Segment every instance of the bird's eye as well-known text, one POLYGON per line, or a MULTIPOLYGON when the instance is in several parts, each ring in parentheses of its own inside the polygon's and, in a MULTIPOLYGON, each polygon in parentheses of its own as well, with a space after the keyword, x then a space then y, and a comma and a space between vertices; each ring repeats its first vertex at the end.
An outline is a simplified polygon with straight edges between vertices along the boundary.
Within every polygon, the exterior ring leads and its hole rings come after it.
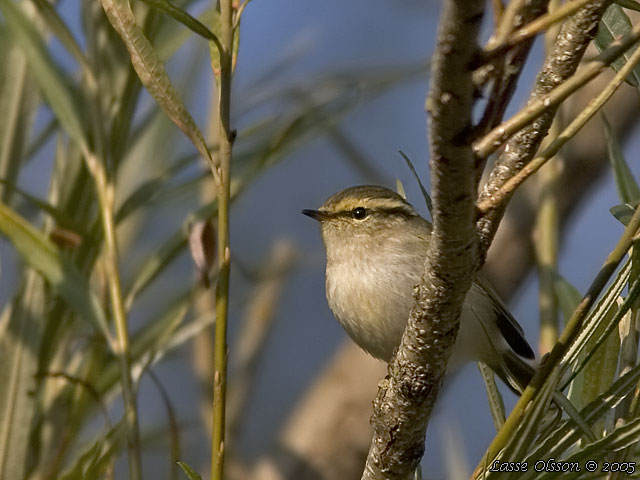
POLYGON ((363 207, 358 207, 352 210, 352 217, 358 220, 361 220, 367 217, 368 213, 366 209, 363 207))

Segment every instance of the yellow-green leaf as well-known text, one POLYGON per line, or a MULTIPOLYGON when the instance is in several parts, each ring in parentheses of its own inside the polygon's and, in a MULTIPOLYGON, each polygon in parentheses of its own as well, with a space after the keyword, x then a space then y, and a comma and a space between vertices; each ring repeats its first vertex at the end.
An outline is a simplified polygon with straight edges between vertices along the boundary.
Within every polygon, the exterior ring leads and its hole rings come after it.
POLYGON ((110 337, 105 315, 97 298, 89 287, 89 283, 70 260, 64 256, 54 244, 42 233, 36 229, 27 221, 13 210, 4 204, 0 202, 0 232, 8 238, 27 264, 39 272, 77 314, 82 319, 89 320, 100 333, 109 341, 110 337))
POLYGON ((51 108, 70 137, 80 145, 86 148, 87 142, 80 118, 70 92, 65 83, 63 75, 59 70, 48 53, 40 35, 32 23, 17 4, 10 0, 0 0, 0 10, 5 18, 9 34, 24 51, 29 66, 32 71, 36 80, 51 108))
POLYGON ((170 80, 160 59, 141 28, 137 23, 130 6, 128 0, 102 0, 103 7, 111 24, 121 37, 129 53, 133 65, 142 83, 171 120, 184 132, 205 159, 213 162, 202 134, 170 80))

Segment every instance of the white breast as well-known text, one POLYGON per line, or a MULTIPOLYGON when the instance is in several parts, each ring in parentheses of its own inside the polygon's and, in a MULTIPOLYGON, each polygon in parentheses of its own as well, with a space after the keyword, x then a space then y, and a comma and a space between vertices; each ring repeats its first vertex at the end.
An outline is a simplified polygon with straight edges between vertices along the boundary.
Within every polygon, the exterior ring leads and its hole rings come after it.
MULTIPOLYGON (((326 292, 328 303, 335 316, 355 343, 374 357, 388 361, 399 344, 413 303, 413 288, 419 281, 423 270, 426 247, 420 248, 413 245, 411 255, 402 250, 408 247, 393 239, 373 251, 368 251, 365 256, 354 241, 352 249, 335 252, 328 259, 326 275, 326 292)), ((475 291, 473 287, 462 309, 460 330, 447 369, 451 371, 470 361, 484 359, 494 353, 487 350, 491 344, 469 301, 475 291)))
POLYGON ((402 246, 399 242, 391 240, 374 251, 363 252, 355 248, 349 252, 342 251, 339 257, 332 257, 327 265, 326 280, 326 292, 329 305, 334 314, 350 336, 359 346, 372 355, 387 362, 400 341, 412 303, 412 288, 419 280, 423 266, 423 256, 418 252, 408 256, 406 251, 401 256, 402 246))

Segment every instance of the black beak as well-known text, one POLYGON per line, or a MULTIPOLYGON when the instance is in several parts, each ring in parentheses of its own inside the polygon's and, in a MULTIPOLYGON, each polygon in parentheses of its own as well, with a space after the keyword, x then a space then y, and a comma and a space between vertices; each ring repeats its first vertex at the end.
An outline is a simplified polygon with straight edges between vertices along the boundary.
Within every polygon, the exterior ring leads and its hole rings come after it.
POLYGON ((312 210, 306 209, 301 211, 301 213, 314 219, 318 221, 321 221, 327 218, 327 214, 324 212, 317 210, 312 210))

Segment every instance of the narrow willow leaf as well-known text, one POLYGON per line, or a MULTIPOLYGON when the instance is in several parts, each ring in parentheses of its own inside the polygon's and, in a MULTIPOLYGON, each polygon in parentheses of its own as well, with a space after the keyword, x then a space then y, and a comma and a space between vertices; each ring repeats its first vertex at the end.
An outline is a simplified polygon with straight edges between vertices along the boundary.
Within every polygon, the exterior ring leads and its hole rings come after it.
MULTIPOLYGON (((637 383, 640 379, 640 366, 637 366, 619 379, 604 393, 580 412, 581 418, 588 424, 592 424, 602 418, 618 406, 636 387, 637 383)), ((571 419, 567 419, 552 433, 545 438, 536 447, 524 460, 532 465, 540 459, 559 458, 579 441, 582 437, 581 429, 577 428, 571 419)), ((519 477, 523 480, 538 479, 543 477, 546 473, 531 471, 519 477)))
POLYGON ((79 480, 103 478, 104 474, 123 446, 126 437, 127 427, 127 422, 123 419, 98 439, 85 450, 81 452, 68 469, 59 480, 79 480))
MULTIPOLYGON (((181 47, 188 40, 192 38, 192 32, 188 29, 179 29, 176 31, 172 29, 163 29, 159 34, 156 41, 154 42, 159 58, 166 61, 172 57, 181 47)), ((216 8, 208 8, 199 15, 198 16, 197 20, 205 26, 210 24, 216 8)))
POLYGON ((68 27, 64 22, 55 9, 52 3, 46 0, 32 0, 38 9, 43 18, 46 23, 48 29, 58 38, 60 42, 65 48, 69 52, 95 85, 95 78, 87 60, 83 52, 75 38, 68 27))
MULTIPOLYGON (((566 459, 567 462, 576 462, 583 466, 587 460, 607 458, 604 456, 610 453, 638 443, 640 440, 640 418, 636 418, 622 426, 617 428, 605 437, 584 447, 577 452, 566 459)), ((548 478, 558 478, 554 476, 548 478)), ((580 478, 580 476, 575 476, 575 478, 580 478)))
POLYGON ((553 396, 554 400, 568 416, 579 428, 590 441, 596 441, 597 438, 586 421, 575 407, 563 393, 559 391, 555 391, 553 396))
MULTIPOLYGON (((221 69, 220 60, 221 45, 216 42, 209 42, 209 47, 212 70, 216 78, 219 78, 221 69)), ((232 71, 235 70, 235 66, 239 47, 239 34, 238 29, 234 29, 233 33, 232 54, 232 71)), ((213 13, 213 17, 211 23, 214 34, 219 38, 221 34, 220 12, 216 10, 213 13)))
POLYGON ((117 210, 115 219, 116 223, 120 223, 133 213, 142 207, 147 206, 165 189, 168 182, 194 163, 192 158, 185 158, 178 161, 159 174, 155 177, 148 180, 140 185, 123 201, 121 206, 117 210))
MULTIPOLYGON (((70 229, 76 232, 81 232, 82 230, 79 225, 66 215, 67 214, 46 201, 34 196, 18 187, 12 185, 12 190, 19 195, 55 220, 59 225, 70 229)), ((0 179, 0 185, 6 185, 9 183, 0 179)))
MULTIPOLYGON (((156 315, 146 321, 143 327, 132 336, 130 352, 134 371, 142 371, 144 367, 157 362, 167 351, 171 350, 175 341, 176 331, 183 320, 191 305, 191 287, 177 295, 176 299, 172 300, 170 304, 159 317, 156 315)), ((95 389, 102 398, 121 388, 119 367, 115 359, 104 367, 94 381, 95 389)))
POLYGON ((506 421, 504 402, 502 396, 498 390, 493 372, 485 363, 478 362, 477 364, 484 382, 490 409, 496 430, 498 433, 506 421))
POLYGON ((610 208, 610 211, 616 219, 618 219, 622 224, 626 226, 629 222, 638 206, 638 201, 631 204, 627 204, 617 205, 610 208))
MULTIPOLYGON (((631 261, 626 261, 613 282, 605 292, 603 296, 596 306, 591 311, 587 317, 580 332, 563 357, 562 363, 567 366, 574 363, 583 350, 589 339, 594 335, 596 330, 606 314, 616 303, 627 283, 629 279, 631 268, 631 261)), ((560 389, 564 390, 566 384, 560 389)), ((573 376, 576 376, 575 370, 573 376)))
POLYGON ((399 151, 400 155, 402 156, 406 163, 408 167, 414 176, 418 183, 426 203, 427 207, 429 211, 430 215, 433 215, 432 208, 432 203, 431 198, 417 173, 417 172, 413 164, 406 154, 402 151, 399 151))
MULTIPOLYGON (((632 24, 629 18, 624 11, 618 4, 614 3, 607 8, 599 24, 597 34, 594 40, 597 49, 601 52, 610 46, 617 37, 623 36, 630 32, 632 28, 632 24)), ((623 67, 638 46, 636 44, 610 65, 617 72, 623 67)), ((634 87, 640 86, 640 67, 636 66, 632 73, 624 80, 634 87)))
POLYGON ((558 382, 557 375, 552 375, 547 378, 527 410, 516 433, 512 436, 501 455, 505 461, 520 461, 531 448, 534 444, 534 440, 543 423, 545 416, 549 411, 549 406, 558 382))
POLYGON ((184 10, 177 7, 168 1, 166 0, 141 0, 145 3, 157 10, 167 14, 168 15, 185 26, 193 32, 208 40, 219 43, 218 37, 202 23, 184 10))
POLYGON ((154 280, 176 259, 178 255, 184 251, 188 244, 188 240, 185 232, 181 229, 166 240, 143 264, 137 273, 133 281, 132 285, 128 288, 125 301, 126 308, 129 309, 138 295, 148 287, 150 283, 154 280))
MULTIPOLYGON (((632 309, 625 314, 618 327, 617 335, 620 339, 619 375, 622 375, 629 371, 637 364, 638 352, 638 342, 637 333, 635 327, 637 319, 637 310, 632 309)), ((620 419, 629 418, 631 402, 631 398, 628 398, 616 409, 614 423, 620 419)))
POLYGON ((597 322, 596 330, 589 336, 589 340, 594 339, 593 347, 589 350, 585 350, 585 358, 574 370, 571 378, 574 378, 588 363, 593 356, 597 353, 599 349, 605 342, 608 336, 617 328, 619 323, 627 313, 631 307, 640 297, 640 280, 636 280, 630 290, 629 293, 610 320, 605 316, 602 320, 597 322))
POLYGON ((563 314, 565 323, 570 319, 582 299, 582 296, 579 291, 558 272, 554 272, 554 281, 553 285, 555 297, 559 307, 563 314))
POLYGON ((0 0, 0 10, 4 16, 11 36, 24 52, 34 76, 50 106, 64 128, 73 140, 86 149, 87 143, 81 119, 63 75, 54 63, 33 23, 27 18, 18 5, 11 0, 0 0))
POLYGON ((640 200, 640 188, 635 180, 627 163, 623 155, 621 147, 617 137, 611 127, 604 113, 602 117, 604 127, 605 137, 607 142, 609 159, 613 168, 614 177, 618 194, 622 202, 628 204, 640 200))
POLYGON ((181 461, 177 462, 180 467, 181 467, 185 474, 189 479, 190 480, 202 480, 202 477, 194 470, 188 465, 181 461))
POLYGON ((622 7, 631 10, 640 12, 640 3, 634 0, 618 0, 614 3, 616 3, 622 7))
MULTIPOLYGON (((617 370, 620 347, 620 339, 615 328, 609 334, 604 337, 603 345, 597 351, 586 365, 582 373, 583 377, 583 382, 580 402, 576 404, 578 408, 586 405, 595 399, 612 384, 617 370)), ((604 330, 618 311, 618 305, 614 308, 610 309, 599 328, 604 330)), ((605 427, 604 421, 600 421, 595 425, 594 432, 600 437, 604 431, 605 427)), ((584 350, 591 351, 595 348, 597 337, 593 336, 589 341, 584 350)), ((596 331, 596 336, 599 332, 600 331, 596 331)))
POLYGON ((9 204, 19 174, 26 142, 30 128, 32 113, 35 109, 38 98, 37 90, 28 74, 27 62, 23 51, 12 42, 4 59, 11 68, 7 68, 5 76, 0 88, 0 180, 6 181, 5 185, 0 187, 0 200, 9 204))
POLYGON ((6 236, 21 255, 24 261, 40 273, 76 313, 79 317, 88 321, 109 341, 110 336, 105 315, 98 299, 91 290, 88 282, 69 259, 64 256, 55 245, 17 213, 0 202, 0 232, 6 236))
POLYGON ((35 380, 38 369, 37 353, 41 343, 46 302, 44 281, 35 271, 31 270, 27 273, 25 286, 11 308, 5 309, 0 322, 4 329, 0 332, 0 387, 0 479, 21 479, 25 477, 31 426, 37 407, 33 392, 36 386, 35 380))
POLYGON ((128 0, 102 0, 103 7, 111 24, 121 37, 130 55, 132 63, 142 83, 171 120, 179 127, 192 142, 201 155, 213 165, 213 162, 203 136, 172 84, 159 57, 135 19, 128 0))
POLYGON ((396 181, 396 192, 405 200, 407 199, 405 189, 404 191, 404 187, 400 179, 397 178, 396 181))

